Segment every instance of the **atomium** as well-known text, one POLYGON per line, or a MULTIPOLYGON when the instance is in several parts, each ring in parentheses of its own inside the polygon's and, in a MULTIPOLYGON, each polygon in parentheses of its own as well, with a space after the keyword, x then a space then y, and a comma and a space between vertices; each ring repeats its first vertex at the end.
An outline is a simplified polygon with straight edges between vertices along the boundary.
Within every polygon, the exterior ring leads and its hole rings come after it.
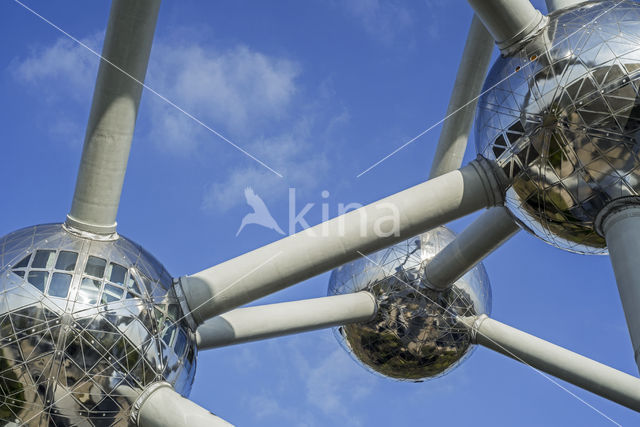
POLYGON ((89 240, 66 231, 62 225, 54 224, 30 227, 11 233, 0 240, 0 401, 0 418, 4 424, 55 425, 128 425, 130 404, 126 397, 130 392, 139 393, 149 384, 166 380, 180 393, 188 395, 194 378, 197 352, 193 335, 186 323, 172 287, 172 278, 158 261, 136 244, 121 236, 111 241, 89 240))
POLYGON ((496 161, 510 179, 510 185, 506 197, 506 205, 525 226, 546 242, 570 251, 594 254, 606 253, 605 239, 594 231, 594 221, 599 211, 609 202, 617 198, 640 195, 640 32, 640 5, 632 1, 596 1, 550 14, 548 24, 538 37, 516 54, 499 58, 490 72, 485 84, 485 93, 479 101, 476 123, 476 143, 479 154, 496 161))
POLYGON ((339 342, 358 361, 378 374, 400 380, 420 381, 443 375, 454 368, 471 353, 472 346, 469 329, 458 321, 458 317, 474 316, 491 312, 491 292, 488 277, 482 264, 476 266, 446 291, 440 292, 429 289, 424 280, 424 270, 434 256, 456 237, 447 227, 440 227, 338 268, 332 272, 329 284, 329 295, 368 291, 374 295, 378 303, 378 311, 373 321, 342 326, 334 330, 339 342))
MULTIPOLYGON (((117 234, 117 212, 143 86, 272 172, 280 174, 160 94, 143 85, 161 0, 113 0, 73 201, 65 224, 40 225, 18 230, 0 239, 0 425, 185 427, 228 426, 227 422, 187 399, 195 375, 197 351, 331 327, 341 344, 360 365, 379 375, 401 381, 420 382, 449 373, 480 345, 640 412, 640 379, 589 359, 489 318, 492 302, 489 280, 480 261, 519 230, 512 217, 543 240, 567 250, 585 253, 604 253, 608 244, 635 353, 640 352, 640 323, 637 287, 640 268, 635 258, 640 249, 640 7, 633 1, 547 0, 551 14, 546 18, 526 0, 468 0, 475 12, 434 164, 433 179, 224 262, 174 280, 157 260, 135 243, 117 234), (332 269, 327 297, 253 306, 247 304, 332 269), (471 104, 479 97, 476 125, 479 158, 460 168, 473 117, 471 104), (476 221, 457 237, 443 224, 487 208, 476 221), (393 206, 394 233, 381 235, 381 208, 393 206), (496 41, 502 52, 479 93, 496 41)), ((272 217, 262 199, 246 197, 254 211, 244 218, 272 217)), ((74 37, 23 4, 17 3, 68 37, 74 37)))

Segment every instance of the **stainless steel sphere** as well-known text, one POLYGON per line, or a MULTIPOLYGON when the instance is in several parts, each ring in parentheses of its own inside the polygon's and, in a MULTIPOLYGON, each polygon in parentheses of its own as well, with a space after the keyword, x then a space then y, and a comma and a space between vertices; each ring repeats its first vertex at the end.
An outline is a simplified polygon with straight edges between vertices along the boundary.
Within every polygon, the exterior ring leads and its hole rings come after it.
POLYGON ((496 161, 512 182, 507 194, 507 206, 525 225, 544 241, 563 249, 580 253, 606 253, 605 240, 594 231, 594 221, 600 209, 612 200, 622 197, 639 195, 640 190, 640 4, 634 1, 607 1, 586 2, 577 7, 551 13, 549 24, 538 37, 519 53, 497 59, 485 83, 485 94, 480 98, 476 123, 476 141, 479 154, 496 161))
POLYGON ((24 228, 0 239, 0 425, 58 426, 67 425, 128 425, 129 404, 124 395, 139 393, 150 383, 162 380, 170 382, 181 393, 188 395, 195 374, 197 350, 193 335, 185 322, 172 287, 172 279, 162 265, 138 245, 123 237, 113 241, 88 240, 67 232, 60 224, 24 228))
POLYGON ((491 312, 491 294, 489 281, 484 267, 480 264, 455 283, 449 291, 435 292, 426 287, 424 280, 424 268, 441 249, 454 239, 455 235, 445 227, 440 227, 338 268, 332 272, 329 285, 329 295, 352 293, 364 290, 371 292, 378 301, 378 313, 373 321, 343 326, 336 329, 336 336, 345 349, 358 361, 368 368, 384 376, 400 380, 420 381, 442 375, 457 366, 470 352, 472 345, 468 329, 457 320, 458 316, 473 316, 491 312))

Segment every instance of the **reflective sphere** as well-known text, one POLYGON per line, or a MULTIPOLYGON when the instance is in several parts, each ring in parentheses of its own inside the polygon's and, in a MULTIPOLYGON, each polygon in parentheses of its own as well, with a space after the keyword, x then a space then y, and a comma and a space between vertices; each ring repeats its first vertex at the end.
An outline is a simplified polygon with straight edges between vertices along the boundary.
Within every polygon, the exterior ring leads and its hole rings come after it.
POLYGON ((640 4, 633 1, 594 1, 552 14, 545 30, 523 50, 511 56, 500 58, 493 67, 485 84, 485 93, 479 101, 476 125, 476 141, 479 154, 496 161, 511 181, 506 204, 524 225, 545 241, 563 249, 580 253, 606 253, 605 242, 594 230, 594 220, 600 209, 613 199, 638 195, 640 190, 640 4))
POLYGON ((113 241, 88 240, 69 233, 59 224, 26 228, 7 235, 0 240, 0 425, 58 426, 67 425, 110 425, 127 426, 130 406, 124 396, 129 393, 140 393, 147 384, 162 380, 169 381, 181 394, 189 394, 195 372, 197 351, 193 334, 185 322, 172 287, 172 279, 162 265, 138 245, 123 237, 113 241))
POLYGON ((378 303, 377 316, 370 322, 347 325, 336 329, 336 336, 346 350, 358 361, 375 372, 394 379, 418 381, 442 375, 455 367, 469 353, 472 346, 468 329, 457 320, 457 316, 473 316, 490 312, 491 304, 490 284, 484 268, 481 264, 474 268, 445 292, 436 292, 427 288, 423 279, 424 268, 441 249, 454 239, 455 235, 444 226, 433 230, 338 268, 332 272, 329 287, 329 295, 343 294, 366 290, 375 295, 378 303))

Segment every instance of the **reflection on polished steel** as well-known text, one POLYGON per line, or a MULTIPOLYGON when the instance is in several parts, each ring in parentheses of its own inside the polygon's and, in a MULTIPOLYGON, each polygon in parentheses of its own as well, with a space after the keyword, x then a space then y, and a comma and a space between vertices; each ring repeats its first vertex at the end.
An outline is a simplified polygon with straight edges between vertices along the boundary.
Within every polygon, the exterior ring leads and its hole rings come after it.
POLYGON ((545 241, 566 250, 582 253, 607 253, 604 239, 595 232, 593 224, 597 214, 611 199, 640 194, 640 5, 632 1, 595 1, 553 13, 547 28, 523 50, 511 56, 500 58, 493 67, 485 84, 489 91, 480 99, 476 124, 478 152, 489 159, 495 159, 511 180, 506 204, 524 225, 545 241))
POLYGON ((432 291, 426 285, 424 279, 424 269, 431 259, 456 236, 444 226, 433 230, 338 268, 332 272, 329 287, 329 294, 342 294, 366 290, 376 297, 378 304, 378 313, 371 322, 347 325, 336 329, 336 336, 346 350, 357 360, 375 372, 394 379, 417 381, 442 375, 457 366, 469 352, 472 346, 469 330, 456 318, 490 313, 491 306, 491 294, 489 281, 484 268, 480 263, 445 292, 432 291))
POLYGON ((0 239, 0 417, 3 425, 128 425, 129 405, 124 389, 140 393, 145 386, 157 381, 168 381, 184 396, 189 393, 195 372, 197 351, 193 334, 186 323, 172 287, 172 279, 162 265, 138 245, 123 237, 113 241, 89 240, 70 233, 60 225, 54 224, 24 228, 0 239))

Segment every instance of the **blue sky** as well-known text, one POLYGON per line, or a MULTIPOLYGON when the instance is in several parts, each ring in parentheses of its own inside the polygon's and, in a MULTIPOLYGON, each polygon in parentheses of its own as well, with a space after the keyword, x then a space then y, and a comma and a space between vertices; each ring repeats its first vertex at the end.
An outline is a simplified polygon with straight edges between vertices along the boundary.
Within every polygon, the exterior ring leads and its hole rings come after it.
MULTIPOLYGON (((472 13, 464 0, 427 0, 403 3, 389 0, 316 1, 165 1, 161 9, 146 83, 283 174, 280 179, 149 92, 144 93, 119 215, 119 231, 142 244, 176 276, 193 273, 280 238, 276 232, 250 225, 236 238, 241 219, 249 210, 242 191, 249 185, 262 196, 281 225, 288 223, 289 188, 295 188, 298 212, 306 203, 315 203, 305 218, 311 225, 321 221, 323 201, 335 217, 339 203, 368 203, 426 180, 439 133, 438 127, 359 179, 357 174, 444 116, 472 13)), ((237 425, 300 426, 464 425, 521 426, 609 425, 607 418, 531 369, 480 347, 464 364, 443 378, 421 384, 397 383, 370 375, 343 352, 329 330, 306 334, 201 353, 192 399, 237 425)), ((0 109, 3 156, 0 180, 5 183, 5 203, 0 213, 0 235, 31 224, 63 221, 70 205, 98 62, 95 57, 10 0, 1 3, 0 109)), ((492 317, 637 376, 625 322, 608 257, 589 257, 560 252, 522 231, 484 262, 494 289, 492 317)), ((26 0, 26 4, 89 45, 100 50, 110 2, 26 0)), ((640 415, 562 382, 565 388, 622 425, 639 425, 640 415)), ((272 302, 325 296, 328 273, 260 301, 272 302)), ((450 224, 456 232, 464 228, 474 216, 450 224)), ((476 156, 471 142, 466 160, 476 156)), ((544 11, 543 1, 533 3, 544 11)))

